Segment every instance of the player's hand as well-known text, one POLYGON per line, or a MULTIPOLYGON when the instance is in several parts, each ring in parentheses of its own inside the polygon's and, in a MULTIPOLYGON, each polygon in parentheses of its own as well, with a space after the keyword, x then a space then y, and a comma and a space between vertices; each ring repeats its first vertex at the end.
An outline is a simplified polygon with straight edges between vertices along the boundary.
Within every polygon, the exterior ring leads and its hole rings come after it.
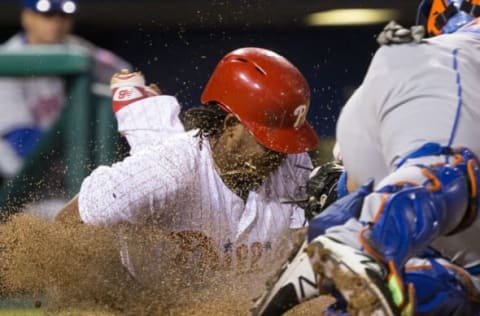
POLYGON ((144 76, 140 71, 132 72, 126 69, 124 69, 119 72, 114 74, 111 79, 110 87, 112 92, 112 106, 114 113, 116 113, 125 107, 135 102, 149 97, 161 95, 162 93, 159 87, 155 84, 146 85, 144 76))
POLYGON ((384 28, 380 34, 376 38, 377 42, 381 45, 387 45, 409 43, 414 42, 419 43, 425 36, 425 28, 421 25, 416 25, 409 28, 406 28, 394 21, 390 21, 384 28))

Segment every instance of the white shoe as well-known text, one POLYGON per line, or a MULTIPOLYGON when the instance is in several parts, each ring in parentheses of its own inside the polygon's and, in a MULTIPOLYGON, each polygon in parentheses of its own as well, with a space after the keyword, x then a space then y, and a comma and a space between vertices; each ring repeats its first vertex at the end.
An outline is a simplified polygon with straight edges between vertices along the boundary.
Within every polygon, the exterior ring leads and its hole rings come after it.
POLYGON ((250 311, 250 315, 260 316, 275 315, 281 315, 291 308, 311 298, 318 296, 319 292, 316 280, 315 274, 310 263, 309 258, 305 250, 308 243, 304 242, 297 252, 282 267, 267 283, 267 289, 261 297, 255 301, 255 305, 250 311))
POLYGON ((413 315, 413 299, 414 295, 413 286, 409 286, 408 290, 409 298, 404 297, 403 285, 398 277, 391 277, 398 275, 388 270, 367 254, 325 236, 321 236, 313 240, 306 249, 319 283, 331 283, 339 291, 348 303, 348 314, 362 316, 379 315, 377 316, 413 315), (393 302, 395 297, 397 301, 401 297, 402 304, 393 302))

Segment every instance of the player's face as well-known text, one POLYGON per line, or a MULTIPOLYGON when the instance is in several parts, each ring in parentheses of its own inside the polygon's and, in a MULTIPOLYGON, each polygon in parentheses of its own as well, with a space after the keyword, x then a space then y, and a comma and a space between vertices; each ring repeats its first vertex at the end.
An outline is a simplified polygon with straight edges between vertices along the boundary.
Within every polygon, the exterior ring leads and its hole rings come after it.
POLYGON ((238 152, 241 161, 248 169, 252 169, 262 177, 268 176, 271 172, 275 171, 287 155, 275 152, 267 148, 258 142, 251 133, 240 124, 238 124, 238 143, 232 150, 238 152))
POLYGON ((225 174, 231 174, 236 177, 242 178, 247 181, 251 181, 252 188, 261 184, 269 174, 276 170, 285 158, 285 154, 275 152, 267 148, 258 142, 245 127, 237 121, 228 127, 220 143, 222 153, 216 156, 225 161, 220 163, 227 168, 225 174))
POLYGON ((27 9, 22 12, 22 24, 28 40, 30 44, 56 44, 61 43, 70 32, 72 28, 72 17, 60 14, 41 14, 27 9))

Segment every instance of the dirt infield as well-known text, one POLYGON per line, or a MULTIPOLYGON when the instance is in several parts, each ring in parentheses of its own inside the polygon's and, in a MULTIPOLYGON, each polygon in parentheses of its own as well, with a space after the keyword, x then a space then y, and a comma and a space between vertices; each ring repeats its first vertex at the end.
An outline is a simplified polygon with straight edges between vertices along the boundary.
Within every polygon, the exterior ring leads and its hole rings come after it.
MULTIPOLYGON (((40 308, 36 309, 0 309, 0 316, 42 316, 46 315, 55 316, 116 316, 120 314, 113 311, 91 310, 67 309, 54 311, 45 311, 45 309, 40 308)), ((319 297, 319 298, 309 301, 298 306, 286 313, 285 316, 318 316, 332 301, 332 299, 327 297, 319 297)), ((247 315, 246 313, 230 314, 226 311, 220 308, 220 306, 215 307, 213 304, 206 304, 206 306, 195 311, 189 310, 169 311, 166 315, 174 316, 175 315, 183 316, 192 315, 206 316, 219 315, 247 315)))
MULTIPOLYGON (((0 226, 0 280, 2 296, 7 297, 26 293, 30 295, 42 297, 42 311, 49 315, 208 315, 246 315, 252 304, 252 300, 262 292, 268 273, 264 271, 246 272, 231 274, 221 271, 211 271, 200 265, 192 266, 174 264, 179 257, 172 239, 161 234, 150 238, 157 242, 165 237, 165 251, 157 255, 162 260, 153 259, 156 275, 151 276, 152 270, 146 268, 140 272, 147 274, 141 280, 150 280, 152 284, 141 284, 132 278, 120 261, 118 236, 111 230, 85 225, 66 227, 54 222, 48 222, 23 214, 14 217, 8 222, 0 226)), ((319 298, 289 312, 288 315, 318 315, 330 302, 330 298, 319 298)), ((38 310, 33 309, 23 315, 38 315, 38 310)), ((269 265, 270 272, 275 270, 275 265, 269 265)), ((139 244, 139 252, 144 250, 139 244)))

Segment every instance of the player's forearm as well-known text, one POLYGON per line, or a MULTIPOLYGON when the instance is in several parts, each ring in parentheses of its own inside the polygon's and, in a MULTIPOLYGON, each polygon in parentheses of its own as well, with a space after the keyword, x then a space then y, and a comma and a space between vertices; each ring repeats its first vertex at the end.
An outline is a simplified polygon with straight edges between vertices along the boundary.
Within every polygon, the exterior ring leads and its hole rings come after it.
POLYGON ((115 114, 118 122, 118 130, 121 135, 125 136, 131 148, 131 154, 141 151, 143 148, 164 142, 165 139, 176 133, 185 131, 179 119, 180 106, 175 97, 163 95, 161 96, 149 98, 135 102, 121 109, 115 114))
POLYGON ((162 167, 155 158, 145 153, 136 156, 132 156, 127 158, 123 161, 116 163, 110 167, 102 166, 93 171, 83 182, 79 194, 79 205, 80 215, 85 223, 99 225, 116 225, 122 223, 140 223, 145 221, 145 214, 149 214, 146 210, 152 208, 151 202, 155 191, 168 193, 167 186, 174 187, 175 185, 171 183, 167 183, 168 179, 167 172, 162 172, 162 167))
POLYGON ((78 195, 78 203, 79 215, 85 223, 97 225, 114 225, 120 222, 128 220, 128 214, 125 214, 125 209, 129 209, 128 196, 128 190, 136 190, 129 186, 128 176, 125 172, 121 172, 121 167, 111 167, 102 166, 93 171, 91 175, 84 179, 78 195))

